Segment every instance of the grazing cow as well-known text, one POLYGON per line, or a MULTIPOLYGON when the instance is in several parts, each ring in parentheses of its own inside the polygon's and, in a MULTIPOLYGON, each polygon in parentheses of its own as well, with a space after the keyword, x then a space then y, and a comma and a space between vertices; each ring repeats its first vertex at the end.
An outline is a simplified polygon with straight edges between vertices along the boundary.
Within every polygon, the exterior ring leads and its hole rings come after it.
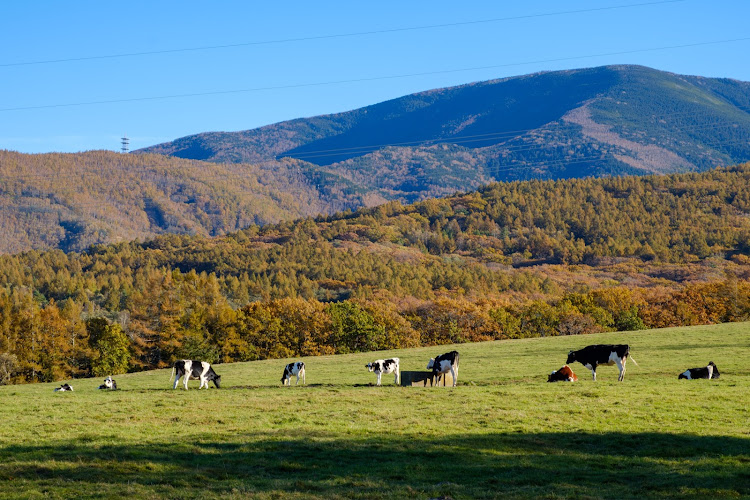
MULTIPOLYGON (((628 345, 590 345, 580 350, 574 351, 570 351, 566 364, 570 364, 577 361, 592 371, 593 379, 596 382, 596 370, 598 365, 611 365, 616 364, 620 370, 618 381, 623 381, 626 367, 627 358, 630 354, 628 345)), ((632 361, 637 365, 636 361, 631 357, 632 361)))
POLYGON ((73 392, 73 387, 67 383, 63 384, 59 387, 54 389, 54 392, 66 392, 68 391, 73 392))
POLYGON ((200 380, 199 390, 205 386, 206 389, 210 388, 208 384, 211 380, 216 388, 220 388, 220 381, 221 377, 217 375, 209 363, 203 361, 193 360, 180 360, 175 363, 171 376, 176 376, 174 383, 173 389, 176 388, 180 378, 184 376, 184 384, 185 390, 188 390, 188 379, 196 379, 200 380))
POLYGON ((427 365, 427 369, 432 369, 436 384, 438 382, 443 374, 450 372, 453 378, 453 387, 455 387, 457 383, 457 377, 459 366, 459 354, 456 350, 440 355, 435 358, 430 359, 427 365))
POLYGON ((399 385, 399 358, 390 358, 392 359, 378 360, 365 365, 370 372, 374 372, 377 376, 377 386, 381 386, 381 375, 385 373, 386 374, 395 373, 395 379, 394 384, 399 385))
POLYGON ((108 376, 104 381, 104 383, 97 388, 100 389, 117 390, 117 385, 115 380, 110 377, 112 376, 108 376))
POLYGON ((281 380, 283 385, 287 385, 291 386, 291 377, 296 375, 296 385, 300 384, 299 383, 300 377, 302 377, 303 385, 305 384, 305 366, 304 362, 295 362, 287 364, 285 368, 281 380))
POLYGON ((717 379, 721 376, 715 364, 711 360, 706 367, 692 368, 688 369, 684 372, 679 375, 677 379, 686 379, 690 380, 699 379, 717 379))
POLYGON ((568 365, 565 365, 557 371, 553 371, 548 377, 548 382, 553 382, 562 381, 573 382, 578 381, 578 377, 574 373, 568 365))

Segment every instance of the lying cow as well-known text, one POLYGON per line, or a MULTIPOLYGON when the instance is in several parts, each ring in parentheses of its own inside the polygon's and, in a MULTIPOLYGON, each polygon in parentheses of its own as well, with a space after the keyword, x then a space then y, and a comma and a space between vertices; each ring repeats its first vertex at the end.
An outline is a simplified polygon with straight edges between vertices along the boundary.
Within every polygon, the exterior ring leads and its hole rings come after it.
POLYGON ((374 372, 377 376, 377 386, 381 386, 381 375, 386 374, 395 373, 395 378, 394 382, 397 386, 399 383, 399 358, 390 358, 392 359, 378 360, 365 365, 370 372, 374 372))
POLYGON ((67 383, 66 383, 64 384, 63 384, 59 387, 54 389, 54 392, 66 392, 70 391, 71 392, 73 391, 73 387, 67 383))
POLYGON ((568 365, 564 365, 563 367, 558 370, 552 372, 548 377, 548 382, 553 382, 562 381, 573 382, 578 381, 578 377, 574 373, 568 365))
POLYGON ((188 379, 196 379, 200 380, 199 390, 205 386, 207 390, 209 387, 208 383, 212 381, 216 388, 220 388, 220 381, 221 377, 217 375, 209 363, 203 361, 191 360, 180 360, 174 363, 172 374, 173 378, 176 373, 173 389, 176 389, 180 378, 184 376, 184 384, 185 390, 188 390, 188 379))
POLYGON ((692 368, 688 369, 684 372, 679 375, 677 379, 686 379, 690 380, 699 379, 717 379, 721 376, 715 364, 711 361, 706 367, 692 368))
MULTIPOLYGON (((570 364, 577 361, 592 371, 593 379, 596 382, 596 370, 598 365, 610 365, 617 364, 619 371, 618 381, 623 381, 626 367, 627 358, 630 354, 628 345, 590 345, 580 350, 574 351, 570 351, 566 364, 570 364)), ((632 361, 637 365, 636 361, 631 357, 632 361)))
POLYGON ((99 386, 98 389, 117 390, 117 385, 115 380, 110 377, 112 376, 108 376, 104 381, 104 383, 99 386))
POLYGON ((296 375, 296 385, 300 384, 299 383, 300 377, 302 377, 303 385, 305 384, 305 366, 304 362, 295 362, 287 364, 285 368, 281 380, 282 384, 291 386, 291 377, 296 375))
POLYGON ((430 359, 427 365, 427 369, 431 369, 433 371, 433 375, 436 385, 439 381, 441 376, 449 372, 451 373, 453 380, 453 386, 455 387, 457 383, 457 376, 459 365, 459 354, 456 350, 440 355, 435 358, 430 359))

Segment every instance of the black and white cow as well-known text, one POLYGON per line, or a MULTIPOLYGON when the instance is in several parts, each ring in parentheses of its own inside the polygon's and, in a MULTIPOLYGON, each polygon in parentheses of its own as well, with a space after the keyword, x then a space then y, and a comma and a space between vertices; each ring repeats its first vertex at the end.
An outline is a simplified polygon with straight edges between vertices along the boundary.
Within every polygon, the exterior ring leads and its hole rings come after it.
POLYGON ((370 372, 374 372, 377 376, 377 386, 381 386, 381 375, 386 374, 395 373, 395 378, 394 382, 397 386, 399 383, 399 358, 393 358, 389 359, 380 359, 365 365, 370 372))
POLYGON ((59 387, 54 389, 54 392, 69 392, 67 391, 73 392, 73 387, 67 383, 63 384, 59 387))
POLYGON ((715 364, 711 361, 706 367, 692 368, 688 369, 684 372, 679 375, 677 379, 686 379, 690 380, 699 379, 717 379, 721 376, 715 364))
POLYGON ((296 385, 298 385, 301 376, 304 386, 305 382, 305 366, 304 362, 294 362, 288 364, 285 368, 281 380, 282 384, 291 386, 291 377, 296 375, 296 385))
POLYGON ((220 388, 220 381, 221 377, 217 375, 208 362, 193 360, 180 360, 175 363, 172 373, 172 377, 176 376, 174 383, 173 389, 176 389, 180 378, 184 376, 184 384, 185 390, 188 390, 188 379, 196 379, 200 380, 199 390, 205 386, 206 389, 210 388, 208 384, 211 380, 216 388, 220 388))
POLYGON ((457 377, 459 366, 459 354, 456 350, 440 355, 435 358, 430 359, 427 365, 427 369, 431 369, 433 371, 433 375, 436 385, 440 378, 444 374, 450 372, 453 378, 453 386, 455 387, 457 383, 457 377))
MULTIPOLYGON (((598 365, 610 365, 617 364, 619 371, 618 381, 623 381, 626 368, 626 363, 627 359, 630 354, 628 345, 590 345, 580 350, 574 351, 570 351, 566 364, 570 364, 577 361, 592 371, 593 379, 596 382, 596 370, 598 365)), ((637 365, 636 361, 631 357, 632 361, 637 365)))
POLYGON ((118 390, 117 389, 117 385, 115 380, 110 377, 112 376, 108 376, 104 381, 104 383, 99 386, 98 389, 118 390))

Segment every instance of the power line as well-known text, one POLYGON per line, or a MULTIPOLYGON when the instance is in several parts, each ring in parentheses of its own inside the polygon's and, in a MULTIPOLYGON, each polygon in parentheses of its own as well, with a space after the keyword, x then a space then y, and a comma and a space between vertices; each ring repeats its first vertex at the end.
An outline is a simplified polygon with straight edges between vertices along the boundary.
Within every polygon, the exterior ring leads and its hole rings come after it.
MULTIPOLYGON (((385 143, 346 148, 308 151, 287 155, 283 154, 277 155, 275 159, 284 158, 290 158, 304 160, 315 158, 334 156, 341 156, 350 154, 358 156, 377 151, 382 148, 388 147, 411 146, 423 146, 459 144, 495 140, 499 141, 495 145, 499 144, 504 139, 512 139, 523 136, 527 132, 538 131, 543 134, 548 131, 537 128, 462 136, 457 136, 442 138, 403 142, 385 143)), ((677 131, 692 131, 721 128, 733 128, 735 123, 722 123, 697 126, 691 126, 671 129, 677 131)), ((506 147, 510 151, 521 151, 529 149, 516 149, 528 147, 525 145, 506 147)), ((673 116, 693 114, 696 112, 692 111, 663 116, 673 116)), ((541 126, 547 125, 551 122, 541 126)))
POLYGON ((749 41, 750 37, 739 38, 657 47, 557 58, 463 68, 371 77, 318 82, 313 82, 285 85, 258 87, 243 89, 225 90, 133 98, 127 98, 82 102, 0 108, 0 112, 46 109, 95 105, 164 100, 177 98, 200 97, 218 95, 226 95, 264 91, 312 87, 406 78, 492 69, 537 64, 568 61, 600 57, 641 53, 739 42, 749 41))
POLYGON ((688 0, 660 0, 649 2, 617 5, 613 6, 552 12, 458 22, 365 31, 280 39, 205 46, 124 53, 93 56, 88 56, 10 63, 0 63, 0 67, 12 67, 110 59, 151 55, 169 54, 246 47, 343 38, 395 33, 484 24, 547 17, 605 11, 666 4, 680 3, 688 0))
MULTIPOLYGON (((610 152, 605 152, 592 155, 586 155, 573 158, 554 160, 540 160, 532 162, 525 162, 521 160, 511 160, 524 163, 513 165, 499 165, 495 167, 485 167, 478 171, 482 173, 487 173, 519 170, 556 164, 570 164, 602 160, 613 154, 610 152)), ((77 172, 54 173, 53 178, 48 175, 37 173, 31 173, 18 175, 8 174, 1 179, 7 182, 20 181, 31 179, 47 179, 53 182, 63 178, 78 179, 91 176, 94 172, 89 170, 77 172)), ((199 178, 185 177, 196 182, 211 181, 253 180, 241 172, 226 173, 228 174, 203 176, 199 178)), ((279 162, 272 160, 248 164, 211 164, 221 168, 228 168, 235 171, 244 169, 249 166, 259 168, 249 173, 262 174, 264 166, 278 166, 279 162)), ((142 166, 129 166, 124 173, 148 173, 156 177, 167 176, 174 173, 167 170, 168 166, 153 167, 146 165, 142 166), (156 169, 161 167, 161 171, 156 169)), ((742 144, 750 145, 750 136, 746 139, 739 139, 731 141, 718 141, 702 143, 703 146, 718 147, 742 144)), ((551 151, 553 147, 527 147, 522 149, 510 150, 509 152, 519 152, 536 151, 540 152, 551 151)), ((588 145, 595 144, 590 141, 578 141, 562 146, 588 145)), ((428 173, 422 173, 411 176, 412 179, 422 179, 430 177, 428 173)), ((186 176, 189 172, 185 170, 180 170, 181 179, 186 176)), ((205 163, 199 160, 179 159, 183 161, 205 163)), ((289 168, 297 170, 299 166, 290 166, 289 168)), ((108 172, 101 170, 102 174, 106 176, 108 172)), ((336 173, 329 170, 323 171, 330 173, 336 173)), ((348 178, 338 175, 343 178, 355 182, 348 178)), ((75 153, 64 153, 69 156, 75 153)), ((731 128, 732 124, 724 126, 731 128)))

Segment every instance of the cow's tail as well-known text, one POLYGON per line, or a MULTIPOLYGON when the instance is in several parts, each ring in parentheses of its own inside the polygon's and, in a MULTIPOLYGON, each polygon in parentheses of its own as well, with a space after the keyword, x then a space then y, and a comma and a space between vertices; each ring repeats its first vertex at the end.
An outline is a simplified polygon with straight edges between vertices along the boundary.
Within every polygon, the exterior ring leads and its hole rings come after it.
POLYGON ((171 382, 175 375, 175 371, 176 369, 174 365, 171 372, 171 376, 169 380, 171 382))
POLYGON ((638 364, 634 358, 629 353, 629 357, 633 363, 637 366, 638 366, 638 364))

